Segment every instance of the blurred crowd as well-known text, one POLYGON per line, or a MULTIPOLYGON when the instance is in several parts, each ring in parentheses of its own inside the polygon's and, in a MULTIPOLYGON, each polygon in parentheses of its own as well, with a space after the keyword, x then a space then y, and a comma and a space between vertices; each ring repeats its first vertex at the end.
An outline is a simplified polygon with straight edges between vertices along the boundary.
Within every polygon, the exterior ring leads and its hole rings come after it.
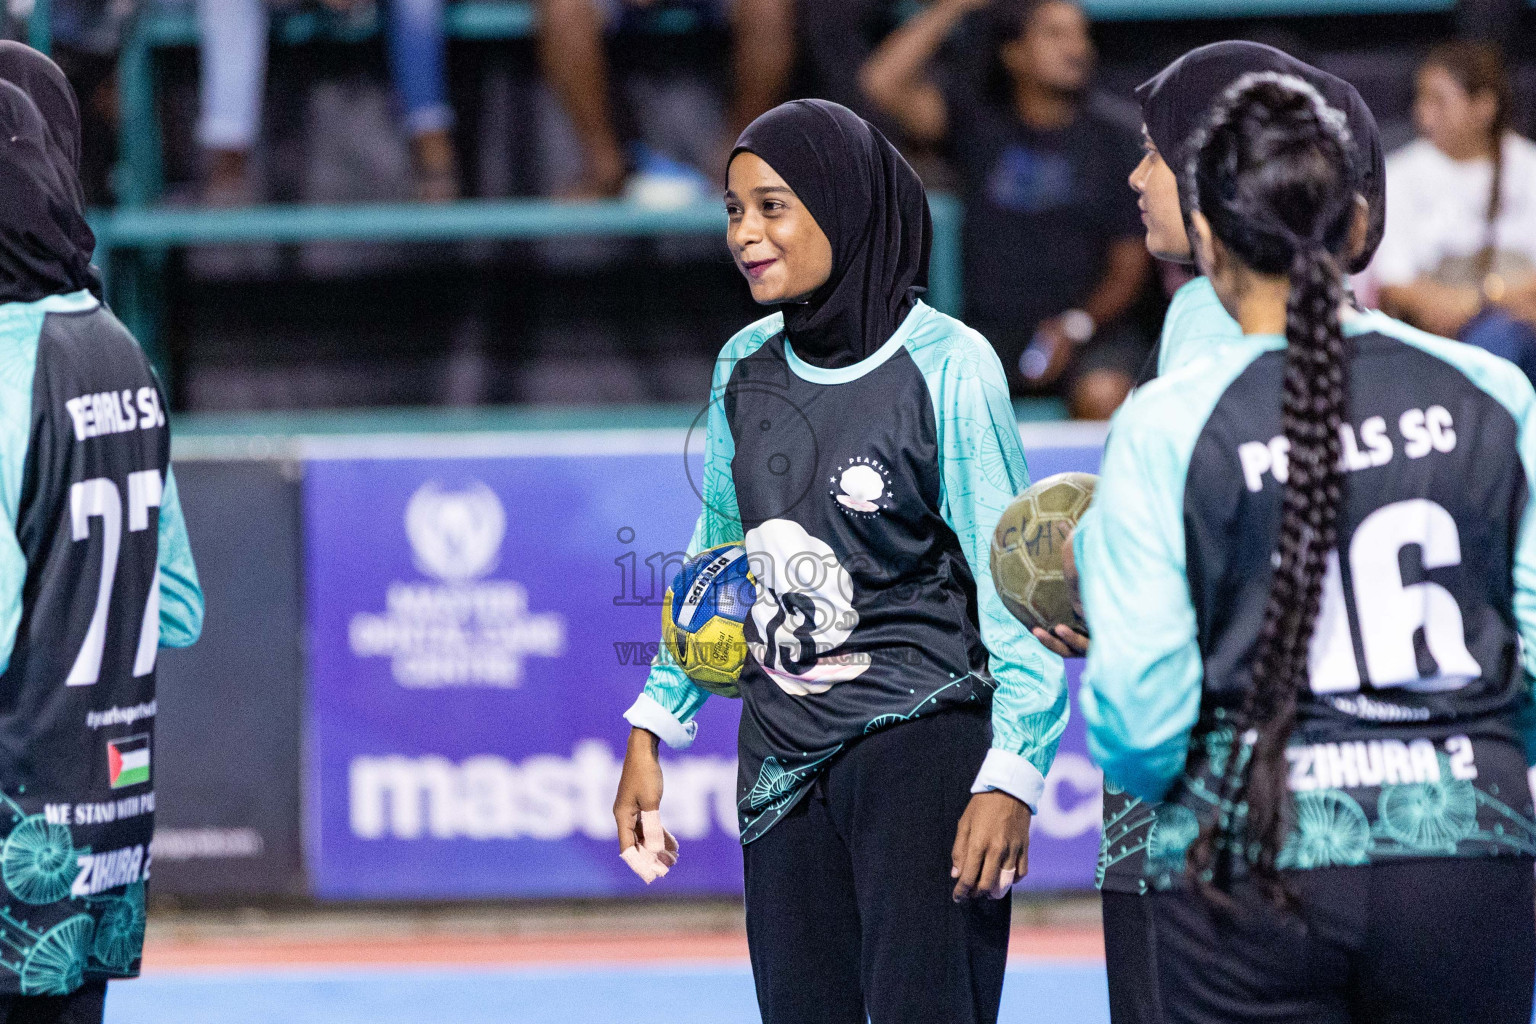
MULTIPOLYGON (((820 95, 853 107, 892 137, 929 181, 962 197, 965 317, 996 345, 1018 396, 1059 394, 1076 417, 1105 418, 1144 372, 1155 339, 1157 302, 1180 278, 1147 257, 1135 195, 1125 181, 1139 157, 1143 137, 1134 106, 1095 87, 1096 54, 1088 15, 1072 0, 535 0, 537 60, 544 80, 575 141, 577 170, 544 191, 569 201, 656 194, 714 198, 733 139, 754 117, 791 95, 820 95), (728 40, 727 94, 718 100, 724 116, 689 153, 667 153, 641 143, 613 84, 614 41, 642 20, 681 10, 728 40)), ((1387 235, 1375 264, 1356 282, 1362 298, 1429 331, 1461 338, 1511 357, 1536 376, 1536 145, 1516 132, 1518 97, 1496 44, 1455 41, 1434 49, 1416 68, 1412 117, 1417 137, 1390 157, 1387 235)), ((196 140, 201 152, 201 202, 230 207, 262 198, 252 170, 262 122, 270 23, 292 7, 283 0, 195 0, 201 39, 196 140)), ((408 141, 412 189, 422 202, 448 201, 467 193, 448 81, 444 0, 377 0, 399 130, 408 141)), ((56 0, 55 26, 66 49, 87 55, 108 50, 133 11, 133 0, 56 0)), ((68 64, 89 101, 108 86, 90 58, 68 64)), ((328 17, 351 18, 374 0, 322 0, 328 17)))

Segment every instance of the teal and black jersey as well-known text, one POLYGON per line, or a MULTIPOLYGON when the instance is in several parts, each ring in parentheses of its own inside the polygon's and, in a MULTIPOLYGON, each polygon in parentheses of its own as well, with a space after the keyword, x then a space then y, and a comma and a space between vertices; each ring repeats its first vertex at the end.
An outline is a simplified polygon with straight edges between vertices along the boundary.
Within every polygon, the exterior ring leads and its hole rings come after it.
POLYGON ((200 633, 203 605, 169 462, 169 436, 163 395, 140 348, 115 317, 85 291, 0 306, 0 675, 0 827, 5 833, 0 879, 0 993, 62 994, 88 979, 136 975, 144 929, 144 884, 149 876, 154 804, 155 662, 159 645, 188 646, 200 633))
POLYGON ((1241 341, 1243 336, 1241 328, 1221 304, 1208 277, 1200 275, 1185 283, 1174 293, 1165 316, 1157 350, 1157 375, 1161 376, 1174 372, 1191 362, 1217 354, 1241 341))
MULTIPOLYGON (((1330 562, 1297 725, 1289 753, 1296 814, 1281 866, 1303 868, 1378 863, 1401 858, 1536 853, 1536 827, 1526 775, 1531 672, 1536 669, 1536 527, 1530 483, 1536 476, 1536 395, 1517 367, 1477 349, 1424 334, 1378 313, 1364 313, 1344 324, 1353 346, 1349 423, 1342 429, 1345 493, 1337 555, 1330 562)), ((1211 783, 1233 748, 1228 720, 1241 706, 1269 588, 1287 463, 1280 408, 1284 339, 1249 335, 1138 390, 1114 422, 1093 507, 1075 539, 1085 605, 1094 630, 1082 697, 1091 750, 1115 786, 1149 803, 1139 835, 1109 846, 1128 863, 1145 863, 1142 880, 1109 871, 1105 887, 1136 891, 1140 880, 1163 885, 1179 872, 1187 845, 1216 811, 1211 783)))
MULTIPOLYGON (((1243 358, 1242 329, 1221 305, 1208 277, 1200 275, 1185 283, 1175 292, 1166 313, 1157 348, 1157 376, 1166 376, 1195 361, 1221 357, 1225 353, 1235 350, 1239 359, 1243 358)), ((1146 858, 1158 807, 1131 795, 1106 778, 1103 800, 1103 832, 1096 874, 1096 885, 1114 891, 1141 893, 1147 890, 1146 858)))
MULTIPOLYGON (((851 367, 826 370, 797 359, 776 314, 746 329, 725 346, 715 373, 703 483, 704 509, 688 551, 733 541, 745 545, 759 590, 747 631, 752 656, 742 676, 739 814, 743 842, 751 842, 793 806, 822 765, 863 736, 951 706, 991 702, 994 744, 978 776, 976 790, 1002 789, 1036 806, 1068 714, 1063 665, 1006 612, 992 585, 989 563, 990 534, 1005 507, 1029 482, 1002 367, 983 337, 919 302, 879 351, 851 367)), ((678 747, 692 742, 694 714, 707 696, 673 665, 658 662, 628 719, 678 747)))

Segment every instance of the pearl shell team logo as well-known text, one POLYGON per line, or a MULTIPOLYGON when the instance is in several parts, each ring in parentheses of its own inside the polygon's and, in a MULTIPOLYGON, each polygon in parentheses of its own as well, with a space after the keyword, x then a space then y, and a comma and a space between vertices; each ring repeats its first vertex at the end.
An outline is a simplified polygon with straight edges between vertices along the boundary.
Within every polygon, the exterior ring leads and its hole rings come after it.
POLYGON ((839 465, 830 478, 829 493, 844 512, 858 518, 872 518, 891 505, 891 477, 889 469, 879 460, 866 457, 854 457, 839 465))
POLYGON ((528 657, 558 657, 565 651, 566 623, 558 614, 532 612, 526 587, 512 580, 484 578, 498 568, 507 526, 505 510, 497 494, 478 480, 457 491, 429 481, 420 486, 407 503, 403 522, 416 567, 435 581, 396 581, 388 585, 385 612, 355 614, 348 627, 351 652, 359 658, 389 657, 393 677, 400 686, 415 688, 474 686, 509 688, 520 685, 528 657))

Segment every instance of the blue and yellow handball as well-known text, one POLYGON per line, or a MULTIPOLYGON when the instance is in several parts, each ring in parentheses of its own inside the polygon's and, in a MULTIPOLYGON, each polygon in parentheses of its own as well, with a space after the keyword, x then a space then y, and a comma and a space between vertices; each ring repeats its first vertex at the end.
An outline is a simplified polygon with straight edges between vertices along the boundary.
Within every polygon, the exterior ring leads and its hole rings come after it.
POLYGON ((663 639, 670 653, 682 670, 700 687, 712 693, 731 698, 739 697, 738 682, 748 654, 745 625, 757 595, 756 582, 750 571, 746 550, 739 544, 725 544, 700 551, 683 565, 664 596, 663 639))

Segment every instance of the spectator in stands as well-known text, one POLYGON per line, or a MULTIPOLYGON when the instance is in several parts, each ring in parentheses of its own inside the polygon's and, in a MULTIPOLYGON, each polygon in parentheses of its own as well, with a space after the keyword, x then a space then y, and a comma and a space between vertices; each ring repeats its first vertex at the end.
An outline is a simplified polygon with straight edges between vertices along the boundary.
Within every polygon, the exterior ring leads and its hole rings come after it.
POLYGON ((79 149, 78 176, 89 206, 109 205, 113 200, 109 179, 115 152, 118 129, 116 83, 117 57, 126 30, 136 13, 137 0, 52 0, 52 57, 63 71, 78 100, 82 137, 79 149))
POLYGON ((814 95, 847 106, 878 127, 895 141, 900 139, 900 126, 868 99, 859 83, 863 65, 878 46, 902 21, 898 0, 799 0, 797 15, 801 38, 799 83, 814 95))
POLYGON ((967 318, 999 351, 1017 393, 1029 394, 1052 388, 1066 396, 1074 416, 1107 419, 1133 386, 1150 343, 1126 318, 1147 280, 1150 267, 1135 197, 1125 179, 1140 157, 1134 113, 1122 114, 1088 88, 1095 55, 1085 14, 1074 0, 999 0, 989 8, 995 64, 984 81, 960 68, 933 68, 934 56, 965 15, 987 6, 984 0, 938 0, 887 38, 865 66, 861 78, 865 92, 917 141, 943 142, 957 166, 966 200, 965 259, 967 318))
MULTIPOLYGON (((603 31, 617 29, 627 12, 659 6, 669 0, 540 0, 540 55, 544 73, 572 123, 583 149, 585 168, 579 184, 566 193, 568 198, 599 198, 619 195, 631 170, 613 121, 603 31)), ((703 168, 712 181, 723 181, 725 158, 738 134, 759 115, 783 99, 795 61, 794 0, 676 0, 682 6, 703 8, 709 16, 728 17, 733 35, 734 92, 721 145, 719 167, 703 168)))
MULTIPOLYGON (((253 200, 247 170, 248 157, 258 135, 266 63, 269 16, 265 0, 198 0, 202 78, 199 141, 211 156, 208 200, 215 205, 238 205, 253 200)), ((448 201, 458 196, 457 160, 451 133, 454 117, 447 100, 442 0, 385 0, 387 47, 394 84, 404 108, 406 126, 410 134, 417 197, 424 201, 448 201)), ((367 0, 324 0, 326 6, 339 13, 349 12, 367 0)))
POLYGON ((1370 272, 1379 286, 1382 308, 1428 331, 1472 343, 1513 360, 1536 380, 1536 145, 1511 130, 1511 88, 1497 51, 1485 44, 1455 41, 1433 50, 1418 71, 1414 117, 1422 137, 1387 158, 1388 201, 1385 237, 1370 272))

